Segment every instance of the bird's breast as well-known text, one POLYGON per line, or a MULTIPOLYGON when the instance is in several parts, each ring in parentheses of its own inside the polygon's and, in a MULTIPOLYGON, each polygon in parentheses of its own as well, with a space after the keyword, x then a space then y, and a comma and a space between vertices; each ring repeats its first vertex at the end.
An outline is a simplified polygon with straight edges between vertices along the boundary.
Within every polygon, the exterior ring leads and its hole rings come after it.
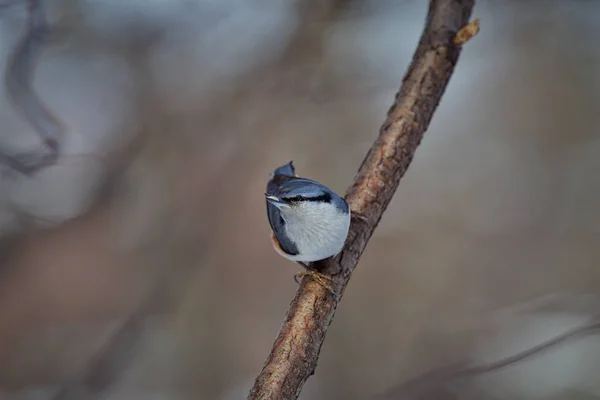
POLYGON ((296 261, 304 261, 308 262, 322 260, 337 255, 341 250, 345 242, 348 233, 350 222, 350 214, 339 211, 329 204, 324 203, 319 205, 321 209, 317 209, 314 205, 306 212, 299 213, 295 216, 288 215, 284 228, 287 237, 293 241, 298 251, 298 255, 303 259, 296 259, 296 261))

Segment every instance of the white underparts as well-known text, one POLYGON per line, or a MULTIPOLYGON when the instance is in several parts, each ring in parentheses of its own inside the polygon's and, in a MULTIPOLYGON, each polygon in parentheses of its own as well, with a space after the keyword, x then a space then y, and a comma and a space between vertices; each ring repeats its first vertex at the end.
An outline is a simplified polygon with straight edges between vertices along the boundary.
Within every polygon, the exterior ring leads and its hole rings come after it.
POLYGON ((348 233, 350 224, 350 213, 343 212, 333 204, 322 202, 301 202, 291 207, 281 208, 281 215, 285 222, 284 230, 288 237, 296 245, 299 255, 289 255, 276 248, 277 252, 282 256, 293 261, 308 262, 317 261, 337 255, 342 249, 348 233))

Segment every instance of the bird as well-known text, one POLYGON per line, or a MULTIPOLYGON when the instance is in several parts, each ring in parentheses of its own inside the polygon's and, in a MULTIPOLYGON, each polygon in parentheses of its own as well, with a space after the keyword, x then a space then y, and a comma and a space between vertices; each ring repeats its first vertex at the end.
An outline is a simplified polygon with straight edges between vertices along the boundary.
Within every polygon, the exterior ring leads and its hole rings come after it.
POLYGON ((265 193, 268 220, 272 231, 271 237, 275 251, 281 256, 287 259, 298 263, 304 267, 306 271, 298 272, 295 276, 295 281, 300 276, 310 275, 319 283, 333 292, 332 280, 312 267, 310 263, 336 256, 341 252, 349 232, 351 217, 350 207, 343 198, 327 187, 322 184, 310 179, 297 177, 292 160, 276 169, 270 176, 265 193))

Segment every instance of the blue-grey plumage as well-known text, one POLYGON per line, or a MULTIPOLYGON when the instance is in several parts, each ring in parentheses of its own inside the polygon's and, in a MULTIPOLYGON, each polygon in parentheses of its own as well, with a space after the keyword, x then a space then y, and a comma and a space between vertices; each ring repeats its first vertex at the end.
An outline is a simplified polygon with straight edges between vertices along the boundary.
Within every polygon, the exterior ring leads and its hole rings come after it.
POLYGON ((268 219, 273 232, 273 242, 275 250, 284 257, 293 261, 302 262, 312 262, 328 258, 337 255, 343 247, 349 230, 350 222, 350 210, 345 200, 325 186, 315 181, 304 178, 296 177, 292 161, 274 170, 267 185, 266 198, 268 219))

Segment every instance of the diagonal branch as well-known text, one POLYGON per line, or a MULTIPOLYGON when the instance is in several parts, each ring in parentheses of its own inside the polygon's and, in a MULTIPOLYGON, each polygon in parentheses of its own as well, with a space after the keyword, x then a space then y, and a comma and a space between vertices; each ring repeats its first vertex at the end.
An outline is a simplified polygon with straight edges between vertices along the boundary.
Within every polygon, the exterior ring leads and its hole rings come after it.
POLYGON ((430 0, 426 24, 419 43, 399 91, 376 140, 369 151, 346 195, 353 214, 351 230, 343 250, 336 258, 323 261, 315 265, 324 273, 332 277, 339 296, 335 298, 328 290, 308 278, 303 279, 268 358, 249 395, 248 400, 279 400, 296 399, 308 377, 314 373, 321 347, 339 301, 358 262, 368 242, 408 167, 448 83, 458 59, 464 39, 454 40, 457 34, 468 22, 475 0, 430 0))

